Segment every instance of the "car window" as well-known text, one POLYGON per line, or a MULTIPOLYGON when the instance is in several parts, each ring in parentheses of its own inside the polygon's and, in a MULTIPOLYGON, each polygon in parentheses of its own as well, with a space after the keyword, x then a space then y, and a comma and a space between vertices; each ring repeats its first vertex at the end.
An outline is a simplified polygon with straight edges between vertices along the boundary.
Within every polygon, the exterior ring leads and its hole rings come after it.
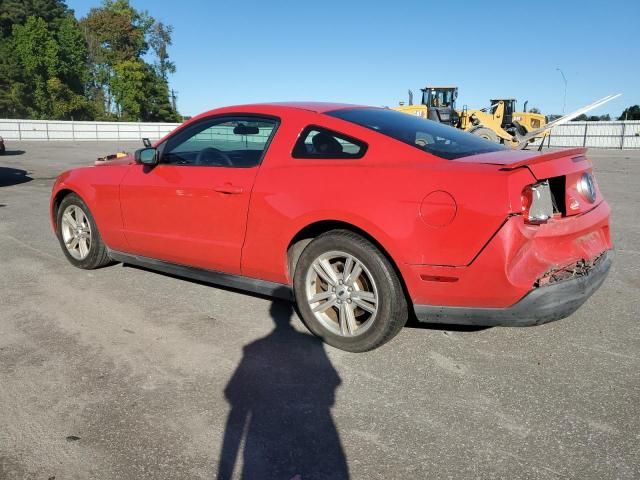
POLYGON ((327 112, 326 114, 373 130, 424 151, 444 159, 454 159, 477 154, 505 150, 504 146, 488 141, 477 136, 437 122, 393 110, 378 108, 351 108, 327 112))
POLYGON ((167 164, 182 165, 239 167, 252 167, 259 164, 278 123, 275 119, 252 117, 218 117, 201 121, 187 127, 168 140, 162 154, 161 162, 167 164))
POLYGON ((293 158, 313 158, 336 159, 352 159, 361 158, 364 154, 367 147, 365 143, 351 137, 319 127, 313 126, 309 126, 303 131, 294 147, 293 154, 293 158))

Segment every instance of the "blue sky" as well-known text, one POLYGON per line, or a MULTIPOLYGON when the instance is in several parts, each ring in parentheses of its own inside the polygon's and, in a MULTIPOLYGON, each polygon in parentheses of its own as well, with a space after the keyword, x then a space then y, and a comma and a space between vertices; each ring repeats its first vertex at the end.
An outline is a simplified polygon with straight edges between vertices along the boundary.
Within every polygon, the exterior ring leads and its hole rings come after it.
MULTIPOLYGON (((425 84, 453 84, 460 87, 458 103, 474 108, 487 106, 491 97, 514 97, 548 113, 562 113, 564 85, 558 66, 567 77, 567 112, 610 94, 623 92, 623 96, 593 112, 598 114, 609 113, 617 116, 628 105, 640 103, 640 42, 639 38, 640 0, 507 2, 477 1, 344 1, 322 0, 317 2, 181 0, 131 0, 132 5, 175 27, 170 55, 177 65, 177 73, 171 77, 171 85, 178 93, 178 107, 182 114, 191 115, 219 106, 266 101, 310 100, 393 106, 406 98, 409 87, 417 94, 425 84)), ((101 0, 66 0, 80 18, 101 0)))

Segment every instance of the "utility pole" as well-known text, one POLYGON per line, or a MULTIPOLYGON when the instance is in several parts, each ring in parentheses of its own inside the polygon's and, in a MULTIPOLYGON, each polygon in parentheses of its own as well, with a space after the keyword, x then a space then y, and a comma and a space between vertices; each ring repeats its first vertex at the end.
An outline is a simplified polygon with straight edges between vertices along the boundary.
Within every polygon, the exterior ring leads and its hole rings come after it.
POLYGON ((563 107, 562 112, 564 115, 566 107, 567 85, 567 80, 562 70, 559 67, 555 69, 560 72, 564 82, 564 90, 563 107))
POLYGON ((177 113, 177 107, 176 103, 177 93, 173 88, 171 91, 171 98, 173 110, 177 113))

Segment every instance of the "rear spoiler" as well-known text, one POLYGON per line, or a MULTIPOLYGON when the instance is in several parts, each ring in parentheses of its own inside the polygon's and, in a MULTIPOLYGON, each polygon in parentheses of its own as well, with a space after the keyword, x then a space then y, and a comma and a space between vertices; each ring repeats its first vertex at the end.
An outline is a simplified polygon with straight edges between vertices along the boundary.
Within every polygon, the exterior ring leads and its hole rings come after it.
POLYGON ((547 153, 544 153, 526 158, 518 162, 507 165, 499 170, 506 170, 506 171, 537 164, 560 158, 571 157, 574 162, 576 162, 584 160, 587 149, 582 147, 578 148, 572 148, 552 151, 547 153))

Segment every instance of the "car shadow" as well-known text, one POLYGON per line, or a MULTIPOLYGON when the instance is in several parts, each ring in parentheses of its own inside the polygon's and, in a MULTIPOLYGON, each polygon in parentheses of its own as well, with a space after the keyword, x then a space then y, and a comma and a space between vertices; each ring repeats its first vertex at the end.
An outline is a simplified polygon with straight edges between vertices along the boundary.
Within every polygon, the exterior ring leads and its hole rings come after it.
POLYGON ((20 169, 16 169, 8 167, 0 167, 0 187, 5 187, 29 182, 34 179, 28 176, 28 172, 24 170, 20 169))
MULTIPOLYGON (((156 274, 162 275, 188 282, 220 289, 245 295, 271 300, 276 296, 280 298, 291 298, 291 292, 284 291, 279 295, 275 295, 271 296, 267 295, 235 288, 224 285, 216 284, 209 282, 192 279, 188 279, 182 276, 156 270, 142 266, 125 263, 120 264, 126 268, 132 268, 150 272, 156 274)), ((482 331, 493 327, 487 326, 451 324, 420 322, 414 315, 411 314, 404 328, 444 331, 465 332, 473 332, 482 331)), ((295 303, 291 303, 292 308, 296 309, 295 303)))
POLYGON ((179 275, 151 268, 144 266, 121 262, 113 262, 124 268, 130 268, 168 277, 193 284, 195 284, 250 296, 267 300, 272 300, 275 298, 287 299, 292 300, 292 292, 284 288, 280 292, 270 295, 250 291, 209 281, 200 280, 179 275))
POLYGON ((5 152, 1 154, 0 155, 1 156, 15 156, 22 155, 27 152, 23 151, 25 150, 5 150, 5 152))
POLYGON ((441 331, 466 332, 473 332, 482 331, 491 328, 490 326, 468 325, 452 324, 436 323, 422 322, 413 316, 411 316, 405 325, 405 328, 421 329, 441 331))
POLYGON ((311 335, 299 332, 290 324, 294 311, 290 301, 273 301, 270 312, 275 327, 268 335, 243 347, 243 357, 226 386, 224 393, 230 407, 218 460, 218 480, 235 478, 322 479, 326 478, 349 479, 349 474, 346 459, 331 411, 335 398, 335 391, 341 383, 340 377, 328 358, 321 340, 311 335), (234 470, 241 462, 241 472, 234 470))

